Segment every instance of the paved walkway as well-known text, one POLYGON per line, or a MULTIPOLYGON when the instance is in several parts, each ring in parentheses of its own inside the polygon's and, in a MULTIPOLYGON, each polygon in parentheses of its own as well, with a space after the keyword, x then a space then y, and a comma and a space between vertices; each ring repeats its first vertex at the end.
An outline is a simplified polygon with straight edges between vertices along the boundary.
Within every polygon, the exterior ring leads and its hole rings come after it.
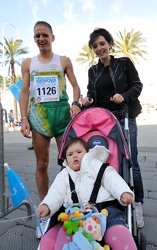
MULTIPOLYGON (((139 127, 138 134, 139 156, 139 160, 141 167, 145 195, 144 204, 144 213, 145 225, 142 230, 145 234, 147 238, 147 250, 157 250, 157 121, 150 123, 150 118, 139 117, 137 120, 139 127)), ((31 140, 24 138, 19 131, 11 131, 4 133, 4 150, 5 162, 21 176, 30 192, 35 204, 39 205, 39 200, 35 180, 35 158, 33 149, 30 151, 26 148, 31 145, 31 140)), ((36 223, 34 215, 31 221, 22 217, 27 217, 25 205, 12 212, 4 218, 0 219, 0 250, 36 250, 39 242, 35 238, 35 233, 36 223)), ((50 164, 49 168, 50 184, 60 169, 57 164, 56 158, 57 152, 56 145, 52 139, 50 153, 50 164)), ((7 180, 5 176, 6 195, 9 195, 7 180)))

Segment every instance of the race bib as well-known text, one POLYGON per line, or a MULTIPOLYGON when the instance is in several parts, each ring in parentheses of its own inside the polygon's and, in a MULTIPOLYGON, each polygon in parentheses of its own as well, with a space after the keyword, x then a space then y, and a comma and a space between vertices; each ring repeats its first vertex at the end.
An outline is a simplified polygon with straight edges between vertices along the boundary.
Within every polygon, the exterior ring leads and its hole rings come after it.
POLYGON ((37 103, 46 102, 55 101, 59 101, 59 91, 58 80, 58 76, 54 75, 50 76, 34 76, 34 80, 35 94, 35 99, 37 103))

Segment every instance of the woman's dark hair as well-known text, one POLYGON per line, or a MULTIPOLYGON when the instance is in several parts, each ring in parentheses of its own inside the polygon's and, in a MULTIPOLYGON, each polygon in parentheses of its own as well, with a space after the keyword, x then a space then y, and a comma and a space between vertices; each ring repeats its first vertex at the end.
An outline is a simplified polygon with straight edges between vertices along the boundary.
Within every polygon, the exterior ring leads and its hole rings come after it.
POLYGON ((88 43, 89 47, 92 48, 92 45, 95 41, 97 37, 102 36, 104 37, 109 44, 112 43, 112 44, 114 43, 112 35, 105 29, 103 28, 95 28, 94 30, 90 35, 90 39, 88 43))
POLYGON ((83 139, 79 138, 71 138, 73 139, 69 139, 65 145, 64 147, 63 154, 64 159, 66 159, 66 153, 68 149, 72 144, 76 144, 78 141, 85 149, 87 153, 89 150, 89 148, 87 144, 83 139))
POLYGON ((35 23, 34 27, 34 31, 35 31, 36 26, 40 25, 44 25, 44 26, 48 27, 48 28, 53 35, 53 31, 52 28, 50 24, 44 21, 39 21, 35 23))

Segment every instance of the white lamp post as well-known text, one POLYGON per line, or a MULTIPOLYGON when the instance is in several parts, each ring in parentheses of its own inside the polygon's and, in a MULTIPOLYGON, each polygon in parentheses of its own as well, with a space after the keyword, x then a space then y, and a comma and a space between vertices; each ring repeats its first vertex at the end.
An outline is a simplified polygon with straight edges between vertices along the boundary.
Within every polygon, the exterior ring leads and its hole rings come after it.
POLYGON ((10 23, 7 22, 3 24, 2 29, 2 37, 3 51, 3 57, 2 58, 3 62, 2 60, 3 64, 3 91, 7 90, 6 89, 6 83, 5 72, 4 57, 5 50, 4 49, 4 29, 6 25, 10 25, 11 26, 16 30, 18 37, 17 39, 19 39, 19 34, 15 26, 10 23))

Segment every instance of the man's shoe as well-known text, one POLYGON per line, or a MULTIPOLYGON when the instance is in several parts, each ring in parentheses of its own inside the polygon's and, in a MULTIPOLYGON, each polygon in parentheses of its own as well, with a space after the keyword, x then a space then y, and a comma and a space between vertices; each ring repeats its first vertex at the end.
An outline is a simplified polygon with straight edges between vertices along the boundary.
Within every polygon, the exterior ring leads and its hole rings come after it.
POLYGON ((142 228, 144 225, 143 210, 142 203, 140 202, 136 202, 135 205, 135 210, 136 218, 137 226, 138 228, 142 228))
POLYGON ((29 150, 34 150, 34 149, 33 145, 27 148, 29 150))

